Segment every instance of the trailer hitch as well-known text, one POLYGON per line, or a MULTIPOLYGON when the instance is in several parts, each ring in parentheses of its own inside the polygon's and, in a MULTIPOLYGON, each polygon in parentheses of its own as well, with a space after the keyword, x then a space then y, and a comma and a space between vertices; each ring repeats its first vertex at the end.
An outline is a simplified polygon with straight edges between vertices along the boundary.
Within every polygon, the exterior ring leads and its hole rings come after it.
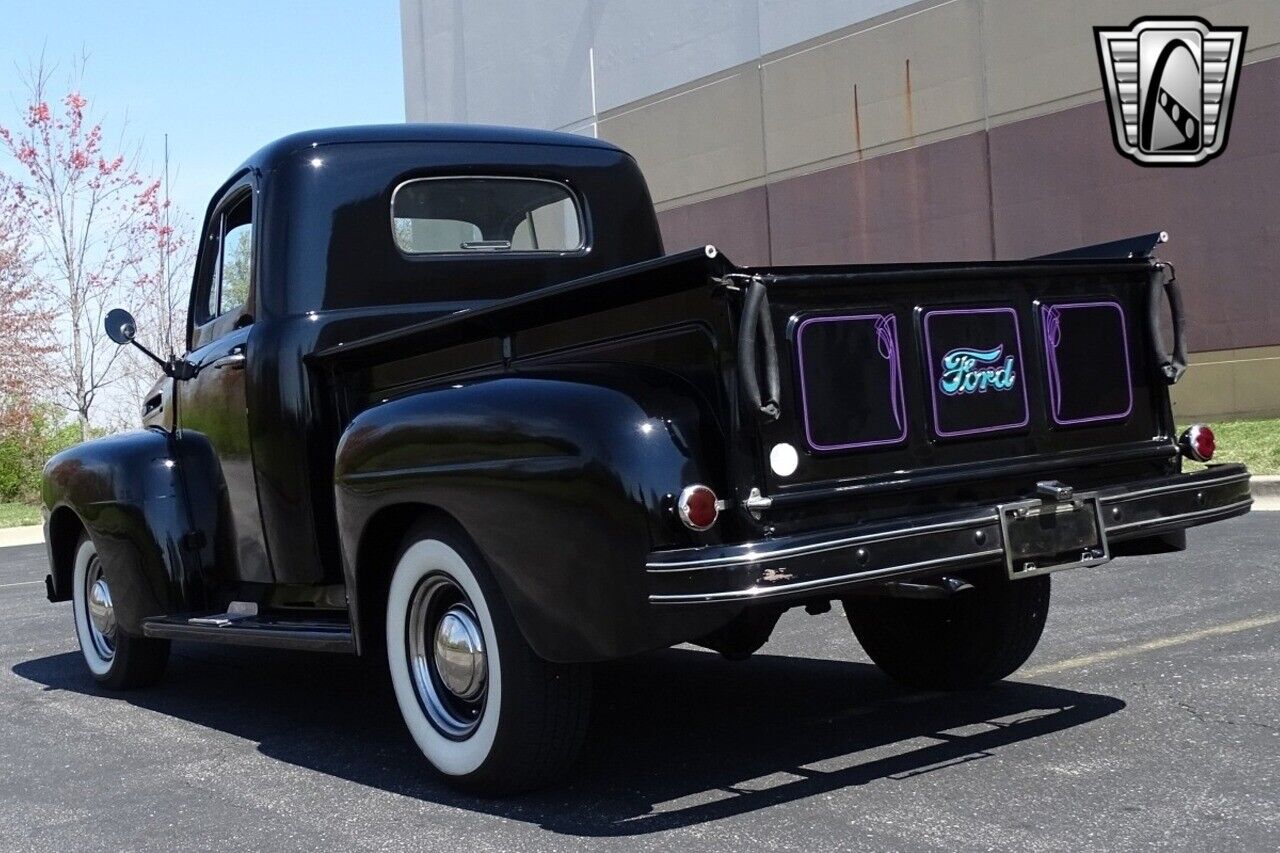
POLYGON ((961 579, 948 576, 942 576, 927 582, 892 581, 881 584, 855 592, 855 594, 894 598, 929 600, 945 599, 974 589, 973 585, 961 579))

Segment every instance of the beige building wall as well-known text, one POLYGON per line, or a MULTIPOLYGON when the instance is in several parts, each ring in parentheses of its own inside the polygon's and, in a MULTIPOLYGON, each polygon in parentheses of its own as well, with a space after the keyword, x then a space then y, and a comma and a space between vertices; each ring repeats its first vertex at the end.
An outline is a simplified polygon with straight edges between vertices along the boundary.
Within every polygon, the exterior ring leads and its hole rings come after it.
POLYGON ((1280 346, 1196 353, 1191 356, 1191 364, 1182 381, 1172 389, 1173 410, 1178 423, 1280 415, 1280 346))
POLYGON ((403 0, 407 115, 411 120, 480 121, 529 125, 599 135, 632 152, 648 178, 670 251, 698 242, 717 242, 733 260, 747 264, 1016 257, 1168 227, 1174 237, 1162 256, 1177 262, 1191 314, 1195 363, 1173 395, 1179 417, 1280 414, 1280 129, 1280 4, 1274 0, 1185 0, 1174 9, 1164 0, 732 0, 605 3, 594 0, 548 0, 536 14, 517 0, 403 0), (1214 24, 1248 26, 1244 77, 1227 155, 1197 170, 1142 169, 1126 162, 1111 148, 1092 27, 1125 25, 1141 15, 1176 13, 1201 15, 1214 24))
MULTIPOLYGON (((661 210, 780 179, 853 162, 1103 100, 1092 27, 1125 24, 1142 15, 1170 14, 1169 3, 1153 0, 923 0, 598 114, 599 134, 632 152, 654 184, 654 199, 661 210)), ((1179 6, 1178 12, 1200 15, 1215 23, 1249 25, 1245 63, 1280 57, 1280 5, 1274 0, 1192 0, 1179 6)))
MULTIPOLYGON (((794 246, 794 180, 812 174, 817 181, 799 188, 801 199, 824 204, 824 189, 835 184, 840 194, 874 194, 877 173, 868 162, 890 154, 904 161, 892 190, 926 200, 902 209, 890 204, 852 212, 864 241, 847 260, 884 260, 876 245, 907 261, 937 245, 974 257, 981 242, 984 256, 1008 256, 1007 247, 1026 241, 1006 236, 995 212, 988 227, 956 228, 941 238, 935 229, 961 224, 968 207, 947 218, 928 199, 955 188, 985 206, 998 203, 972 182, 943 187, 957 169, 991 171, 991 149, 948 143, 941 169, 915 155, 932 146, 1102 101, 1102 92, 1092 27, 1103 24, 1124 25, 1140 15, 1168 13, 1168 3, 1135 0, 953 0, 916 3, 600 115, 598 133, 634 153, 651 182, 655 201, 666 222, 689 220, 672 232, 753 237, 773 231, 769 252, 726 246, 730 256, 752 263, 833 262, 850 244, 794 246), (719 223, 712 199, 731 202, 733 222, 719 223), (899 234, 877 234, 876 212, 899 234), (762 196, 743 195, 751 188, 766 188, 762 196), (775 221, 783 208, 788 221, 775 221)), ((1198 352, 1185 380, 1174 388, 1174 408, 1180 420, 1280 414, 1280 345, 1198 352)), ((1186 9, 1217 23, 1249 25, 1246 64, 1280 57, 1280 5, 1271 0, 1189 3, 1186 9)), ((1258 308, 1273 311, 1271 343, 1280 344, 1280 313, 1276 306, 1280 280, 1254 283, 1268 292, 1258 308)), ((1046 236, 1045 250, 1072 245, 1074 228, 1046 236)), ((1207 320, 1212 300, 1193 298, 1191 309, 1207 320)), ((1184 254, 1199 235, 1183 233, 1184 254)), ((1191 339, 1212 342, 1221 334, 1200 334, 1191 339)), ((1032 186, 1040 177, 1028 172, 1023 180, 1032 186)))

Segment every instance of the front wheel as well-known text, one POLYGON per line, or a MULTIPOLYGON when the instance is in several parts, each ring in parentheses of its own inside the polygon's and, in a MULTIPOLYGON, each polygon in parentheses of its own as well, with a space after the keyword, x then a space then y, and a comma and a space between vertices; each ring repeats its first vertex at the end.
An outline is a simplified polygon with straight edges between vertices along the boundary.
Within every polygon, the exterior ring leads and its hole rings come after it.
POLYGON ((386 648, 393 687, 405 724, 426 758, 451 784, 469 791, 493 795, 533 789, 557 780, 573 765, 585 737, 590 691, 589 669, 582 665, 555 664, 539 658, 527 644, 477 550, 458 535, 422 527, 407 536, 389 585, 386 614, 386 648))
POLYGON ((1019 668, 1030 656, 1042 634, 1050 599, 1050 577, 1046 575, 1010 581, 1002 572, 992 571, 971 578, 973 588, 940 600, 869 597, 849 597, 843 602, 848 620, 865 653, 889 676, 911 687, 947 690, 973 688, 1001 680, 1019 668))
POLYGON ((128 689, 153 684, 161 678, 167 663, 170 647, 169 642, 125 634, 118 626, 115 611, 116 602, 96 547, 87 533, 81 539, 76 549, 73 573, 73 601, 75 629, 84 660, 95 680, 103 686, 112 689, 128 689))

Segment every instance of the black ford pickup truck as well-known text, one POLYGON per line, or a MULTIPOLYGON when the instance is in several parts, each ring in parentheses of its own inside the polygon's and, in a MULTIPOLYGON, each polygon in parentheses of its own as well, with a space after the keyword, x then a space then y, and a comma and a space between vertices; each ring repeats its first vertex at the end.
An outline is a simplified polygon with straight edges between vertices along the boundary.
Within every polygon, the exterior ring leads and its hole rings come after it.
MULTIPOLYGON (((740 659, 759 649, 786 608, 823 612, 839 599, 860 644, 888 674, 912 686, 959 689, 1007 677, 1028 658, 1044 626, 1052 571, 1185 547, 1185 528, 1245 513, 1251 504, 1247 470, 1227 464, 1183 474, 1182 460, 1212 457, 1213 433, 1201 425, 1175 436, 1167 388, 1185 366, 1181 310, 1170 267, 1150 257, 1159 235, 1023 261, 741 269, 711 247, 665 256, 651 201, 637 164, 623 151, 596 139, 514 129, 407 125, 305 132, 266 146, 233 175, 209 205, 191 298, 187 354, 162 361, 166 374, 144 404, 144 429, 89 442, 53 457, 43 474, 51 601, 72 600, 79 646, 94 677, 112 689, 149 684, 161 675, 172 639, 384 656, 405 723, 430 763, 458 786, 495 793, 542 785, 568 769, 584 738, 592 663, 689 641, 740 659), (1173 353, 1160 326, 1173 315, 1173 353)), ((108 335, 139 346, 131 317, 119 310, 108 319, 108 335)))

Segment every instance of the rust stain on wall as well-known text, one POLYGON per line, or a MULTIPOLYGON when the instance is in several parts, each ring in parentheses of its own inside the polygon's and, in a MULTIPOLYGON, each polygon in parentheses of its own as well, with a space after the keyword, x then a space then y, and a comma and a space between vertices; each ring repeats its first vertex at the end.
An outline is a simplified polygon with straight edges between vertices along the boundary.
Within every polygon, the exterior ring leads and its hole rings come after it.
MULTIPOLYGON (((921 165, 919 149, 913 148, 906 152, 905 171, 907 191, 905 200, 910 212, 912 243, 911 242, 912 257, 922 258, 925 250, 923 236, 924 230, 923 189, 920 177, 921 165)), ((908 139, 914 140, 916 134, 914 124, 913 90, 910 58, 905 60, 905 107, 908 139)))
POLYGON ((905 106, 907 126, 907 133, 908 137, 912 138, 916 135, 914 125, 913 91, 910 59, 905 59, 905 82, 906 86, 905 95, 905 106))
POLYGON ((860 115, 858 95, 858 87, 856 82, 853 87, 853 111, 855 142, 855 148, 858 160, 862 160, 863 149, 860 122, 860 115))

